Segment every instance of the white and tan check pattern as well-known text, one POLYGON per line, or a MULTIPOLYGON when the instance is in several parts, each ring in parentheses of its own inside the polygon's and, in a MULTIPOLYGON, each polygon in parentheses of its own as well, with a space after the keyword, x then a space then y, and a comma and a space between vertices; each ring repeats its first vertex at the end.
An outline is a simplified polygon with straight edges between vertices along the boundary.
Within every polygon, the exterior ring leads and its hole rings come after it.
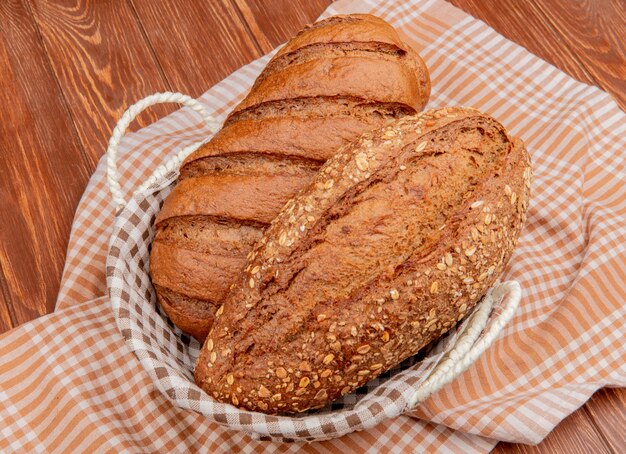
MULTIPOLYGON (((491 28, 442 1, 342 1, 333 4, 325 15, 358 11, 375 13, 393 24, 428 63, 434 88, 429 106, 470 105, 495 117, 525 140, 532 157, 535 177, 529 219, 504 278, 518 280, 525 291, 521 307, 494 345, 463 375, 425 402, 412 415, 389 419, 372 428, 332 440, 307 444, 257 441, 242 432, 229 430, 194 412, 178 408, 160 392, 125 343, 115 323, 106 293, 105 261, 114 212, 101 162, 86 191, 75 217, 57 312, 0 336, 0 451, 30 452, 43 451, 175 452, 184 451, 229 452, 233 450, 297 452, 405 451, 486 452, 499 440, 536 443, 602 386, 626 386, 626 305, 626 116, 606 93, 578 82, 494 32, 491 28)), ((120 158, 123 188, 129 195, 155 167, 182 147, 202 139, 207 132, 194 113, 184 109, 128 137, 121 143, 120 158)), ((199 98, 211 113, 221 120, 243 95, 269 58, 264 57, 228 77, 199 98)))
MULTIPOLYGON (((497 285, 475 309, 487 304, 485 311, 491 314, 484 325, 479 317, 470 315, 430 350, 419 357, 411 358, 360 388, 320 410, 296 416, 271 416, 245 410, 214 400, 193 383, 193 370, 200 351, 200 345, 196 340, 184 334, 169 321, 156 301, 149 274, 149 247, 154 234, 152 226, 164 200, 171 190, 177 174, 172 171, 160 178, 144 192, 135 195, 117 215, 112 232, 109 252, 106 263, 107 285, 116 322, 131 351, 135 354, 157 388, 177 407, 198 412, 213 421, 232 429, 243 431, 255 438, 288 442, 329 440, 360 430, 370 429, 387 420, 414 410, 415 404, 414 397, 420 386, 422 395, 426 396, 437 390, 444 382, 427 379, 434 374, 444 356, 457 363, 471 364, 462 353, 452 354, 452 350, 461 345, 477 345, 478 341, 486 339, 485 329, 510 312, 506 309, 509 304, 515 310, 519 301, 510 288, 517 285, 506 283, 497 285), (482 333, 474 339, 469 335, 482 333)), ((498 326, 502 326, 507 322, 502 318, 498 326)), ((465 350, 468 359, 472 350, 465 350)))

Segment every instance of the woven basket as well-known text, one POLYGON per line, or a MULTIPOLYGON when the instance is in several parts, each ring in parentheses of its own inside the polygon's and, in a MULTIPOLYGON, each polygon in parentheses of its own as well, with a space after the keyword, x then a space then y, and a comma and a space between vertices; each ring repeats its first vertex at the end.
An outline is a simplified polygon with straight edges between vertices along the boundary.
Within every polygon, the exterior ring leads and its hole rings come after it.
POLYGON ((117 325, 128 345, 138 358, 158 389, 177 406, 197 412, 218 423, 247 433, 255 438, 289 441, 311 441, 335 438, 354 431, 370 428, 385 420, 411 411, 422 401, 458 376, 488 348, 516 310, 522 295, 518 282, 511 281, 495 285, 460 324, 433 345, 358 389, 320 410, 308 412, 295 416, 271 416, 245 410, 214 400, 193 382, 193 370, 201 346, 196 340, 185 334, 172 324, 157 303, 149 274, 149 248, 154 234, 153 224, 163 202, 170 192, 178 175, 178 169, 184 158, 205 142, 185 148, 154 172, 136 191, 127 202, 122 195, 115 161, 119 144, 129 125, 138 114, 149 106, 164 102, 182 103, 200 114, 214 132, 217 125, 199 102, 179 93, 160 93, 145 98, 129 108, 118 123, 109 142, 107 168, 109 185, 114 200, 119 206, 113 229, 106 263, 107 285, 117 325))

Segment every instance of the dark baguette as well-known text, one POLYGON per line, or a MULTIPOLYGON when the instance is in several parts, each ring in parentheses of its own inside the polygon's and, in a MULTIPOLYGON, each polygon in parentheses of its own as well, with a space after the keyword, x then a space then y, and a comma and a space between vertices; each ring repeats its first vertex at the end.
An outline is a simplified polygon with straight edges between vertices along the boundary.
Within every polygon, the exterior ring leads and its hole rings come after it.
POLYGON ((317 170, 338 148, 355 139, 363 132, 380 127, 385 121, 420 111, 427 102, 430 89, 427 69, 419 56, 404 43, 389 24, 374 16, 358 15, 332 17, 307 27, 279 51, 259 77, 248 95, 231 113, 222 129, 210 142, 186 159, 182 167, 179 182, 165 202, 156 222, 156 232, 151 254, 150 272, 159 300, 166 312, 177 326, 199 339, 204 339, 213 321, 213 316, 239 272, 252 245, 251 239, 258 237, 288 199, 310 182, 317 170))
POLYGON ((319 407, 353 390, 415 353, 454 326, 497 280, 510 257, 524 223, 530 190, 530 160, 522 142, 509 136, 504 127, 490 117, 472 109, 448 108, 401 119, 373 133, 367 133, 329 160, 306 189, 286 205, 251 252, 239 282, 229 294, 204 345, 195 370, 196 381, 210 396, 251 410, 273 413, 291 413, 319 407))

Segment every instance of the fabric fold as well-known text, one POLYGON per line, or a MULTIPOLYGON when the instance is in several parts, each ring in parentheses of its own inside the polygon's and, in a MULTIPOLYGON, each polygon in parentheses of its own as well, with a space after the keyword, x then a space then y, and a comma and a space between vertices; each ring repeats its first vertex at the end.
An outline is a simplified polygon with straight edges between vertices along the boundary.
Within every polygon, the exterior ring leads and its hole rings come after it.
MULTIPOLYGON (((626 116, 606 93, 577 81, 503 37, 484 24, 442 0, 408 2, 397 0, 340 1, 333 3, 323 15, 366 11, 388 20, 421 55, 430 69, 433 91, 428 108, 467 104, 493 116, 524 140, 532 156, 535 178, 527 224, 503 279, 519 281, 524 291, 519 310, 494 344, 463 375, 429 399, 408 417, 398 417, 369 430, 314 444, 273 444, 255 440, 210 422, 194 412, 176 408, 158 392, 118 333, 106 293, 104 263, 115 210, 106 185, 105 160, 101 160, 85 191, 74 220, 56 312, 0 335, 0 451, 198 451, 226 452, 232 449, 323 452, 328 450, 421 451, 440 449, 467 452, 487 452, 500 440, 536 444, 602 386, 626 386, 625 306, 626 226, 626 116)), ((201 120, 189 109, 182 109, 125 138, 120 146, 119 167, 127 196, 162 162, 185 146, 203 139, 206 133, 201 120)), ((198 98, 219 121, 241 99, 271 55, 266 56, 240 69, 198 98)))

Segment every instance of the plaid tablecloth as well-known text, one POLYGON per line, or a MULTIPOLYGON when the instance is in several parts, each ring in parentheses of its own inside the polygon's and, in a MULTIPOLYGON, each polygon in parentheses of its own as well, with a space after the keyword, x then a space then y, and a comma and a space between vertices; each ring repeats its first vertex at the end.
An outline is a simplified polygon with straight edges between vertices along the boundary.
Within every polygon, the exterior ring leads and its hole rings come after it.
MULTIPOLYGON (((0 452, 180 452, 187 451, 228 452, 233 450, 295 452, 405 451, 486 452, 500 440, 535 444, 548 434, 553 427, 582 404, 601 386, 626 386, 626 120, 626 116, 606 93, 578 82, 442 0, 415 1, 345 0, 333 4, 323 15, 364 11, 381 16, 395 26, 428 63, 434 88, 429 106, 469 105, 491 114, 525 141, 533 157, 535 180, 527 225, 504 278, 520 281, 525 292, 519 311, 492 347, 464 374, 417 409, 413 415, 392 419, 369 431, 350 434, 339 439, 311 444, 262 442, 212 423, 196 413, 175 408, 157 391, 117 330, 106 294, 104 262, 115 208, 106 186, 104 162, 100 162, 79 205, 74 223, 56 312, 19 327, 0 336, 0 452)), ((122 144, 120 170, 128 194, 158 165, 183 146, 201 140, 207 131, 193 112, 183 109, 125 138, 122 144)), ((219 120, 239 101, 270 57, 265 56, 234 73, 199 98, 219 120)))

